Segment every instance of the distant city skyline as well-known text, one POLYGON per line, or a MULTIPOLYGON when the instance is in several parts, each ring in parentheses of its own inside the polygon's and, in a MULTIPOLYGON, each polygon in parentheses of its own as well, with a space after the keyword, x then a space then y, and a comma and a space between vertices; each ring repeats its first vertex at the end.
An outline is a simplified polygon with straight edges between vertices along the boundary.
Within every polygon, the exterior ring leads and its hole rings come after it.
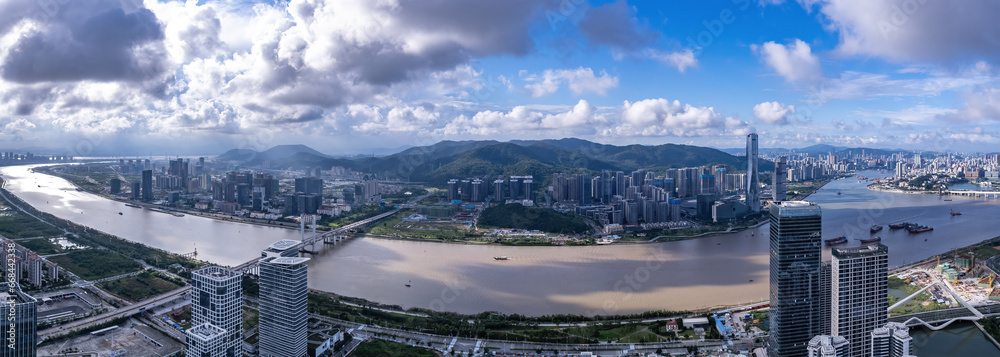
POLYGON ((80 0, 66 3, 11 0, 0 7, 0 54, 0 146, 11 148, 66 146, 74 157, 113 152, 198 154, 236 147, 264 148, 281 143, 303 143, 328 152, 355 153, 448 140, 557 138, 573 136, 603 143, 632 144, 680 143, 716 147, 740 147, 740 137, 754 130, 761 135, 760 147, 800 147, 818 143, 844 146, 964 151, 1000 142, 994 127, 1000 116, 1000 92, 996 62, 1000 55, 991 36, 999 25, 983 14, 1000 13, 1000 4, 991 1, 919 2, 905 6, 893 1, 872 3, 854 0, 784 1, 737 0, 698 4, 631 0, 480 2, 379 2, 363 1, 250 3, 236 0, 209 2, 80 0), (122 34, 99 44, 91 39, 111 33, 122 34))

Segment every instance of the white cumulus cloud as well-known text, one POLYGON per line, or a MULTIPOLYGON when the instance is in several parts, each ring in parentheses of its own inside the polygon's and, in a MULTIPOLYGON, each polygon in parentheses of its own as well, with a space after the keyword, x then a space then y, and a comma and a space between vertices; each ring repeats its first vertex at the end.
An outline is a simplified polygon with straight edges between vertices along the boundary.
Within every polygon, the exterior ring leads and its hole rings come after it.
POLYGON ((754 113, 754 116, 765 123, 773 125, 785 125, 789 123, 788 116, 791 114, 795 114, 795 105, 785 105, 776 101, 771 102, 765 102, 755 105, 753 109, 754 113))

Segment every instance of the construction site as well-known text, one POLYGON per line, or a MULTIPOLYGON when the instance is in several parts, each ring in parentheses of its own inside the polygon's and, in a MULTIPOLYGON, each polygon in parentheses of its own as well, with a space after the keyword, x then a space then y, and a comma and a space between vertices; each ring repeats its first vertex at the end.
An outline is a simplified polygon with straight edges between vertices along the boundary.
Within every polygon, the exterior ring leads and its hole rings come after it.
POLYGON ((961 251, 956 249, 952 254, 942 255, 899 272, 894 275, 917 290, 926 288, 925 292, 930 295, 930 302, 951 307, 957 307, 962 304, 955 299, 951 292, 958 295, 965 303, 975 306, 1000 302, 1000 287, 996 286, 997 273, 988 265, 989 260, 984 258, 978 258, 973 251, 961 251))

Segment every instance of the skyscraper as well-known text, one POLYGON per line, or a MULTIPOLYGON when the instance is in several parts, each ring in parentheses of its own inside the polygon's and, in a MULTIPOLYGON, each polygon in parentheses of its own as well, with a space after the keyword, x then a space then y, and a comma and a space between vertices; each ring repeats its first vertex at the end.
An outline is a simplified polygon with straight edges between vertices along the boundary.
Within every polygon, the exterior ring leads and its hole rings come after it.
POLYGON ((761 211, 760 200, 760 190, 758 158, 758 137, 756 133, 752 133, 747 136, 746 156, 747 162, 747 176, 746 202, 751 212, 757 213, 761 211))
POLYGON ((307 354, 307 268, 306 263, 310 258, 290 257, 263 258, 259 264, 260 278, 259 353, 260 357, 301 357, 307 354))
POLYGON ((196 336, 195 329, 188 330, 188 344, 190 349, 195 345, 212 345, 213 349, 218 348, 223 352, 222 356, 238 356, 242 354, 242 274, 222 267, 212 266, 197 270, 192 273, 192 326, 199 326, 205 324, 213 326, 202 329, 196 336), (221 341, 217 343, 211 335, 220 328, 224 334, 221 341))
POLYGON ((901 323, 890 322, 883 327, 877 328, 871 332, 871 356, 876 357, 905 357, 911 355, 912 339, 909 335, 908 331, 908 327, 901 323))
POLYGON ((143 170, 141 175, 141 196, 143 201, 152 201, 154 197, 153 192, 152 170, 143 170))
POLYGON ((768 355, 780 357, 793 356, 807 356, 806 347, 811 338, 822 333, 820 270, 822 254, 821 237, 821 208, 813 203, 801 201, 772 202, 769 207, 770 231, 770 327, 768 346, 768 355))
POLYGON ((817 335, 810 340, 807 349, 807 353, 808 357, 849 357, 848 351, 850 344, 844 337, 840 336, 817 335))
POLYGON ((5 318, 3 333, 3 343, 0 347, 0 356, 7 357, 36 357, 37 333, 37 299, 21 291, 20 286, 15 283, 13 287, 8 283, 0 283, 0 311, 3 311, 5 318), (13 337, 13 342, 9 339, 13 337))
POLYGON ((888 248, 880 243, 856 248, 836 248, 832 250, 831 273, 831 334, 846 337, 850 343, 850 356, 855 357, 869 356, 871 346, 867 342, 872 331, 878 327, 884 326, 887 321, 888 267, 887 263, 888 248))
POLYGON ((786 199, 787 195, 787 156, 780 156, 775 163, 775 170, 772 178, 773 200, 776 201, 782 201, 786 199))

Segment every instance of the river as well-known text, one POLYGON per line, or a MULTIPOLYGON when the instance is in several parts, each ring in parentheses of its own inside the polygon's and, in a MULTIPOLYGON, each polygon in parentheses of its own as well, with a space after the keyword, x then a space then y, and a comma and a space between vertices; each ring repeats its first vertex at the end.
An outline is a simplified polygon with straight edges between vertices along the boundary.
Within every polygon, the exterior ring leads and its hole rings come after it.
MULTIPOLYGON (((369 238, 355 239, 315 257, 310 264, 309 287, 405 307, 421 307, 465 313, 495 311, 533 315, 560 313, 587 314, 629 313, 660 309, 677 310, 747 303, 768 298, 768 225, 751 230, 677 242, 576 247, 513 247, 490 245, 466 245, 369 238), (493 260, 496 255, 510 257, 505 261, 493 260)), ((181 217, 131 208, 96 195, 77 191, 64 179, 29 172, 28 167, 4 167, 0 172, 8 181, 7 189, 38 209, 131 240, 180 253, 190 252, 197 246, 198 258, 224 265, 234 265, 256 256, 261 249, 277 239, 298 239, 297 231, 227 222, 189 215, 181 217)), ((884 224, 906 220, 932 226, 934 231, 917 235, 886 229, 879 233, 890 250, 890 265, 896 266, 1000 235, 994 220, 1000 213, 1000 201, 959 197, 947 202, 936 196, 869 191, 854 178, 830 182, 808 199, 822 205, 824 238, 846 235, 852 240, 847 246, 857 246, 856 238, 869 236, 868 229, 872 222, 884 224), (950 216, 950 209, 963 212, 962 216, 950 216)), ((871 171, 858 174, 874 178, 880 174, 871 171)))

